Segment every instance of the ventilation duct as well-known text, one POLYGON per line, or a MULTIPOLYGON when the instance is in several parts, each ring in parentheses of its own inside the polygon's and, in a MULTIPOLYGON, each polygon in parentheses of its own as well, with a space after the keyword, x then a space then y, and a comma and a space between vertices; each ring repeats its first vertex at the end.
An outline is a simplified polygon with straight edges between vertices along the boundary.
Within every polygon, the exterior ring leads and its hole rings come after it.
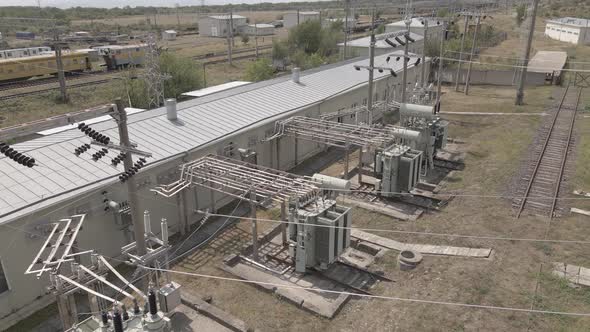
POLYGON ((176 99, 172 98, 165 100, 165 105, 167 112, 167 119, 171 121, 173 121, 177 120, 177 103, 176 99))

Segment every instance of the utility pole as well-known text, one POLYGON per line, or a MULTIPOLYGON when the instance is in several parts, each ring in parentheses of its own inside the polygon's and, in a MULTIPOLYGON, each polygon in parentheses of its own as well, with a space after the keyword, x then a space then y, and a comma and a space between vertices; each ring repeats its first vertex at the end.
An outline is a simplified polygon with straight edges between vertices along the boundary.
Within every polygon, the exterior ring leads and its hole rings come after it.
POLYGON ((180 6, 177 2, 175 5, 176 9, 177 25, 177 29, 180 30, 180 25, 179 10, 179 6, 180 6))
MULTIPOLYGON (((137 194, 137 185, 134 177, 132 176, 126 180, 128 193, 128 198, 131 214, 132 221, 134 228, 134 234, 136 245, 136 256, 142 256, 146 254, 146 249, 145 232, 143 220, 143 214, 139 207, 139 202, 137 194)), ((121 99, 117 98, 115 101, 116 106, 118 131, 121 145, 124 148, 129 149, 133 147, 130 142, 127 124, 127 115, 121 99)), ((132 153, 127 150, 123 161, 124 167, 124 171, 127 172, 134 166, 133 162, 132 153)))
POLYGON ((300 9, 297 9, 297 25, 301 24, 300 23, 300 9))
POLYGON ((467 33, 469 17, 469 15, 465 15, 464 18, 464 30, 461 39, 459 55, 459 59, 458 63, 456 76, 455 80, 455 91, 459 91, 459 81, 462 62, 463 56, 462 58, 464 47, 465 37, 467 33))
POLYGON ((521 69, 521 74, 517 92, 515 104, 518 105, 523 105, 524 101, 524 88, 526 80, 528 64, 529 60, 532 43, 534 35, 535 24, 536 20, 536 16, 538 5, 539 0, 533 0, 533 6, 529 31, 527 43, 524 54, 523 65, 521 69))
POLYGON ((62 58, 62 46, 60 43, 56 33, 56 41, 54 45, 55 49, 56 65, 57 65, 58 77, 60 87, 61 101, 65 103, 68 99, 66 84, 65 75, 62 58))
MULTIPOLYGON (((373 102, 373 85, 374 73, 373 69, 369 70, 368 93, 367 105, 368 115, 368 123, 371 127, 373 118, 372 110, 373 102)), ((370 59, 369 65, 370 69, 374 67, 375 47, 376 42, 374 29, 375 17, 375 9, 373 9, 372 16, 371 32, 371 36, 369 54, 370 59)))
POLYGON ((421 68, 421 84, 422 88, 424 88, 426 84, 425 72, 426 70, 426 57, 425 53, 427 44, 428 32, 428 19, 426 18, 424 19, 423 42, 423 47, 422 58, 421 63, 423 64, 421 68))
MULTIPOLYGON (((406 41, 404 47, 403 65, 402 82, 402 91, 401 102, 404 103, 406 102, 407 88, 407 76, 408 58, 409 44, 409 40, 406 39, 406 41)), ((406 25, 407 35, 409 38, 410 33, 411 17, 408 12, 405 21, 406 25)))
POLYGON ((233 64, 232 57, 232 42, 233 34, 231 31, 233 24, 231 23, 233 19, 233 15, 231 11, 230 11, 228 24, 228 31, 226 37, 227 37, 228 51, 228 61, 230 66, 234 65, 233 64))
POLYGON ((472 69, 473 59, 477 43, 477 36, 479 28, 481 17, 482 16, 478 15, 476 21, 476 25, 475 29, 474 34, 471 51, 470 60, 468 64, 468 68, 464 91, 465 95, 468 95, 469 91, 469 87, 471 71, 472 69))
POLYGON ((345 13, 344 32, 344 46, 343 51, 342 60, 345 60, 347 57, 347 44, 349 28, 348 26, 349 16, 349 8, 350 0, 345 0, 345 13))
POLYGON ((235 47, 234 31, 233 18, 233 9, 230 8, 230 29, 231 41, 232 47, 235 47))
POLYGON ((438 106, 440 105, 440 101, 442 86, 441 88, 442 80, 443 65, 444 47, 444 43, 446 31, 448 27, 446 23, 447 22, 443 22, 443 28, 441 31, 441 35, 439 55, 438 71, 437 76, 437 91, 436 104, 434 104, 438 106))
POLYGON ((256 22, 254 23, 255 29, 255 56, 257 60, 259 57, 258 43, 257 36, 258 38, 257 28, 257 24, 256 22))

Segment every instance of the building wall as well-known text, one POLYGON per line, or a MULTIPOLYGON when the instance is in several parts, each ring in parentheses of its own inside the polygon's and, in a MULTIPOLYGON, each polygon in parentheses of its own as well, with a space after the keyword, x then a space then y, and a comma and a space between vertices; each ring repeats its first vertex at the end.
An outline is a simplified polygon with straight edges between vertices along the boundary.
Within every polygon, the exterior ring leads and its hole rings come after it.
MULTIPOLYGON (((364 47, 352 46, 348 45, 348 57, 369 57, 369 47, 364 47)), ((423 40, 419 40, 414 43, 410 43, 407 50, 411 53, 420 54, 423 52, 423 40)), ((375 48, 375 56, 377 56, 391 53, 399 50, 403 50, 403 47, 399 47, 395 48, 375 48)), ((344 46, 339 43, 340 52, 343 53, 344 51, 344 46)))
POLYGON ((587 33, 588 29, 566 25, 554 23, 547 23, 545 30, 545 35, 552 39, 570 43, 577 44, 581 41, 587 44, 590 42, 588 38, 587 33))
MULTIPOLYGON (((474 70, 471 71, 470 84, 476 85, 480 84, 506 86, 517 85, 519 77, 513 70, 474 70)), ((546 79, 545 73, 527 72, 525 85, 537 86, 546 84, 545 77, 546 79)), ((443 82, 454 83, 456 80, 456 69, 454 70, 447 70, 443 72, 443 82)), ((462 69, 459 75, 459 80, 460 84, 464 84, 467 76, 467 69, 462 69)))
POLYGON ((266 27, 258 28, 249 25, 247 26, 242 27, 242 31, 248 35, 255 36, 253 35, 263 36, 272 35, 276 32, 274 27, 266 27))
POLYGON ((299 21, 298 23, 297 16, 298 12, 289 12, 291 13, 286 13, 283 18, 284 18, 284 27, 287 28, 291 28, 298 25, 310 20, 319 20, 320 18, 319 13, 317 14, 303 14, 299 13, 299 21))
MULTIPOLYGON (((201 36, 220 37, 227 37, 229 29, 229 20, 207 17, 199 20, 199 33, 201 36)), ((246 18, 233 18, 233 23, 234 35, 237 35, 240 28, 241 27, 247 24, 246 18)))
MULTIPOLYGON (((29 315, 40 307, 31 306, 53 297, 44 297, 47 277, 37 280, 33 275, 23 275, 26 269, 44 242, 47 232, 42 236, 33 237, 22 232, 37 233, 50 223, 78 213, 87 213, 83 228, 78 237, 77 247, 81 249, 94 249, 100 254, 111 257, 120 258, 120 251, 122 246, 132 241, 133 231, 129 224, 125 224, 121 217, 112 211, 104 211, 104 197, 119 202, 126 200, 126 185, 118 182, 95 187, 51 206, 40 209, 31 214, 9 223, 9 227, 0 227, 0 242, 7 248, 2 252, 19 253, 0 257, 11 290, 0 295, 0 330, 29 315)), ((161 218, 167 219, 171 235, 179 231, 180 214, 178 197, 166 198, 154 194, 149 190, 159 184, 166 184, 178 179, 179 165, 210 153, 216 154, 232 141, 237 154, 237 148, 250 148, 257 152, 259 164, 277 168, 275 142, 260 142, 264 138, 272 135, 276 121, 296 115, 317 117, 321 114, 329 113, 367 103, 366 84, 349 90, 330 99, 273 118, 244 129, 231 136, 222 138, 180 158, 173 159, 156 166, 147 167, 135 176, 138 184, 139 206, 141 211, 150 210, 153 232, 159 235, 161 218)), ((311 156, 322 151, 326 147, 318 143, 300 140, 296 157, 293 138, 285 137, 280 140, 280 159, 278 169, 287 170, 311 156)), ((210 207, 210 192, 204 189, 192 188, 186 191, 186 201, 185 210, 190 225, 196 222, 201 218, 194 210, 210 207)), ((374 100, 383 100, 387 94, 399 96, 401 75, 396 78, 387 76, 374 82, 374 100)), ((217 208, 233 200, 216 193, 217 208)), ((415 82, 420 71, 410 68, 407 82, 415 82)), ((182 111, 178 116, 182 120, 182 111)))

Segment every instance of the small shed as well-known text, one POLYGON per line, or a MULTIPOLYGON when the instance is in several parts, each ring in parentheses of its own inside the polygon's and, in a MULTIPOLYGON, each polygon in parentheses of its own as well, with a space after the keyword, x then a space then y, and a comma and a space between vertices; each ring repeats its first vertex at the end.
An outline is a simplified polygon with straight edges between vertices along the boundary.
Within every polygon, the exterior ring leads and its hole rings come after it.
POLYGON ((199 33, 201 36, 218 37, 227 37, 229 33, 231 27, 233 26, 233 35, 237 35, 237 33, 243 29, 243 26, 247 25, 247 18, 243 16, 237 15, 226 15, 214 15, 206 17, 200 18, 198 23, 199 29, 199 33))
POLYGON ((567 53, 562 51, 538 51, 529 62, 527 69, 527 73, 543 74, 545 78, 545 83, 552 84, 560 84, 562 71, 566 64, 567 58, 567 53))
POLYGON ((162 32, 162 39, 167 41, 171 41, 175 40, 177 36, 177 32, 174 30, 166 30, 162 32))
POLYGON ((260 24, 251 24, 243 27, 243 33, 244 33, 251 36, 264 36, 273 35, 275 32, 275 28, 273 25, 269 24, 262 24, 258 23, 260 24))

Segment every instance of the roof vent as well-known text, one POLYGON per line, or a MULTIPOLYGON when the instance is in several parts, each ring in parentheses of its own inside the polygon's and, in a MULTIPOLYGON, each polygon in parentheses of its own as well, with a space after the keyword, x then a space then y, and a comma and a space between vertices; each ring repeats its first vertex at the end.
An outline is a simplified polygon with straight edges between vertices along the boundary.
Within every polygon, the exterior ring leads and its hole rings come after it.
POLYGON ((292 78, 293 82, 298 83, 300 83, 300 68, 296 67, 292 69, 292 78))
POLYGON ((171 121, 173 121, 177 120, 177 102, 175 98, 165 99, 165 104, 167 112, 167 119, 171 121))

